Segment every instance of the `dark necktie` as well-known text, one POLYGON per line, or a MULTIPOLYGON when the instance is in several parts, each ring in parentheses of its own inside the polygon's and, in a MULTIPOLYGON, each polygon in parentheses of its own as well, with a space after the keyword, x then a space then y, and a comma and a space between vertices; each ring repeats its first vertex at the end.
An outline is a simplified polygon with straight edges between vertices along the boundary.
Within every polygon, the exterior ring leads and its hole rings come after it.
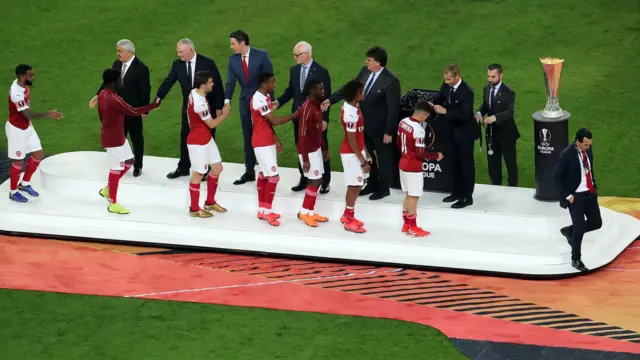
POLYGON ((494 106, 494 93, 495 87, 493 86, 491 86, 490 93, 489 104, 490 108, 493 108, 494 106))
POLYGON ((375 73, 372 73, 371 76, 371 78, 364 91, 365 95, 366 96, 370 90, 375 79, 375 73))
POLYGON ((191 62, 187 62, 187 71, 188 80, 191 88, 192 87, 193 87, 192 73, 191 66, 191 62))
POLYGON ((452 94, 454 93, 454 87, 450 87, 450 89, 448 97, 448 104, 452 104, 451 103, 452 94))

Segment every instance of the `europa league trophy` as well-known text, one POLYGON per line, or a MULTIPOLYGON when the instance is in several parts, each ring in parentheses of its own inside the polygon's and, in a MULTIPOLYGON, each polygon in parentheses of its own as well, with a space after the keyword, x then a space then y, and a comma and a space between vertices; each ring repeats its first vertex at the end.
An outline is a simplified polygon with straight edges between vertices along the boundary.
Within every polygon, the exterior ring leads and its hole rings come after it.
POLYGON ((568 146, 568 121, 571 115, 570 113, 561 109, 558 97, 561 71, 564 63, 564 59, 545 57, 539 59, 542 64, 547 98, 544 110, 533 113, 535 141, 535 169, 536 191, 534 198, 541 201, 559 201, 559 192, 554 182, 553 177, 554 168, 560 153, 568 146))

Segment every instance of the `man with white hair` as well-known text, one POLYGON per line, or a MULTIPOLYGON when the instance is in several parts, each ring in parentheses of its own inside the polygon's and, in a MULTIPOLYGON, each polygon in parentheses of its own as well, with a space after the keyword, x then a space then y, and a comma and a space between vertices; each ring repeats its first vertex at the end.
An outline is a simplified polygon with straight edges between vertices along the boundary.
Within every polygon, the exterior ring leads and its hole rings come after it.
MULTIPOLYGON (((328 70, 312 58, 312 47, 307 41, 301 41, 294 46, 293 51, 293 57, 296 64, 290 68, 290 72, 288 85, 286 89, 274 104, 279 108, 283 106, 288 102, 293 99, 291 111, 293 113, 306 101, 309 89, 307 85, 312 79, 319 80, 323 85, 326 96, 331 95, 331 79, 328 70)), ((328 193, 330 189, 331 171, 330 162, 328 158, 324 162, 324 166, 323 181, 319 191, 322 195, 328 193)), ((307 179, 304 175, 302 167, 298 163, 298 167, 300 174, 300 182, 290 190, 298 192, 307 188, 307 179)), ((322 132, 325 143, 328 147, 328 142, 327 131, 329 119, 329 112, 323 112, 322 132)), ((294 138, 297 145, 298 142, 299 122, 294 118, 293 122, 294 138)))
MULTIPOLYGON (((120 71, 122 80, 123 86, 117 88, 117 93, 121 97, 129 104, 134 107, 141 107, 149 104, 151 88, 150 83, 150 73, 149 69, 136 55, 135 47, 132 41, 126 39, 122 39, 116 43, 117 58, 112 65, 112 69, 120 71)), ((140 176, 143 164, 144 146, 143 127, 142 118, 148 116, 148 113, 141 116, 125 116, 124 131, 125 136, 130 136, 133 149, 134 159, 134 166, 133 177, 140 176)), ((97 104, 98 95, 91 99, 89 106, 92 108, 97 104)), ((99 94, 103 87, 102 85, 96 94, 99 94)))
MULTIPOLYGON (((188 100, 192 89, 194 89, 194 80, 195 74, 201 71, 209 71, 213 76, 213 91, 206 96, 207 101, 216 111, 216 115, 220 115, 224 106, 224 89, 221 77, 215 62, 210 58, 196 52, 193 41, 187 38, 180 40, 177 44, 177 50, 178 59, 174 60, 167 76, 157 90, 156 99, 157 103, 166 97, 177 80, 180 84, 183 98, 182 111, 182 119, 180 149, 180 159, 176 170, 168 174, 166 178, 173 179, 182 176, 190 175, 190 169, 191 165, 189 155, 186 139, 190 131, 190 127, 187 115, 188 100)), ((213 137, 215 139, 216 127, 210 130, 213 137)))

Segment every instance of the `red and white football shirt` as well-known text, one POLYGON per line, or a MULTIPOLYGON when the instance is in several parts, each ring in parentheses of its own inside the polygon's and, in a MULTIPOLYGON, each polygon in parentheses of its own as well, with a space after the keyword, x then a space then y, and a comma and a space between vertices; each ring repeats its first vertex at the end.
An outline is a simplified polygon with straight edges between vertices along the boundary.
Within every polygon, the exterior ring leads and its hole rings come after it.
POLYGON ((17 84, 17 80, 14 80, 9 91, 8 99, 9 105, 9 115, 8 122, 17 128, 25 130, 30 126, 31 122, 22 112, 30 107, 30 91, 28 85, 24 88, 17 84))
POLYGON ((252 142, 252 147, 254 148, 275 145, 276 141, 275 133, 272 124, 264 117, 273 111, 273 105, 269 96, 261 93, 260 91, 256 91, 251 100, 250 105, 251 116, 253 125, 252 142))
POLYGON ((341 154, 352 154, 353 152, 348 144, 347 133, 351 132, 356 134, 356 141, 360 152, 364 151, 364 122, 362 114, 358 106, 353 106, 344 101, 341 111, 342 124, 345 132, 345 136, 342 143, 340 151, 341 154))
POLYGON ((212 140, 211 129, 204 121, 212 118, 209 105, 206 98, 198 93, 196 88, 190 92, 187 110, 188 122, 189 120, 190 131, 187 140, 187 144, 194 145, 206 145, 212 140))
POLYGON ((398 126, 398 145, 401 151, 401 159, 399 163, 399 169, 408 172, 422 172, 423 155, 425 148, 425 144, 424 142, 426 133, 421 124, 409 117, 402 120, 398 126))

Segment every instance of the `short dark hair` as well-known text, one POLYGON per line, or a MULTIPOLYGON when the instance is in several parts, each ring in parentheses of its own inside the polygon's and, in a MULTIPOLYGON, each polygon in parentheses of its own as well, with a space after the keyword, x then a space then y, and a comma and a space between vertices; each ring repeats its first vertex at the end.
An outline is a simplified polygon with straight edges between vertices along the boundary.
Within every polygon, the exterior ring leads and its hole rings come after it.
POLYGON ((488 70, 497 70, 498 75, 499 74, 502 74, 503 70, 501 65, 497 63, 493 63, 488 66, 488 70))
POLYGON ((270 72, 264 72, 259 74, 259 82, 261 85, 268 81, 269 80, 274 77, 274 74, 270 72))
POLYGON ((28 71, 33 69, 32 66, 25 64, 21 64, 16 67, 15 72, 17 76, 25 75, 28 71))
POLYGON ((591 131, 586 128, 580 128, 576 133, 575 140, 579 141, 580 143, 584 142, 585 137, 586 138, 591 140, 593 137, 591 131))
POLYGON ((303 94, 308 96, 310 93, 312 89, 321 84, 323 84, 322 81, 316 78, 315 78, 308 80, 305 85, 303 90, 303 94))
POLYGON ((353 101, 356 97, 358 93, 358 90, 362 90, 363 89, 363 85, 359 80, 355 79, 350 81, 344 86, 343 91, 344 96, 347 101, 353 101))
POLYGON ((244 42, 247 46, 250 45, 249 35, 244 31, 240 29, 231 32, 230 37, 231 38, 235 39, 238 43, 244 42))
POLYGON ((213 74, 209 71, 197 71, 194 77, 194 88, 200 88, 200 86, 207 84, 209 79, 213 79, 213 74))
POLYGON ((366 57, 369 57, 380 63, 380 66, 385 67, 387 63, 388 58, 387 51, 383 48, 379 46, 375 46, 369 49, 368 49, 366 53, 366 57))
POLYGON ((120 71, 116 69, 108 68, 103 71, 102 76, 104 86, 109 86, 119 81, 121 73, 120 71))
POLYGON ((460 75, 461 72, 459 66, 456 64, 451 63, 453 64, 448 64, 445 68, 445 73, 448 73, 452 75, 452 76, 456 76, 460 75))
POLYGON ((417 101, 414 107, 414 110, 417 111, 423 111, 429 113, 431 113, 433 110, 433 106, 426 100, 420 100, 418 101, 417 101))

